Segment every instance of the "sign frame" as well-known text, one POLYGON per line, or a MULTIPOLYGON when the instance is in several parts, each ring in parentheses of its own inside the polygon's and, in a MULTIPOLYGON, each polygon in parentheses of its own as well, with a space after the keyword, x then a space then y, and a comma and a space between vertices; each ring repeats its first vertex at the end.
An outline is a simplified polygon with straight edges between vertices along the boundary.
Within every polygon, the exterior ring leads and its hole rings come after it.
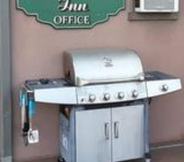
POLYGON ((22 10, 27 16, 34 16, 37 22, 39 22, 43 24, 49 25, 56 29, 90 29, 97 25, 98 24, 104 23, 104 22, 108 21, 110 17, 115 16, 122 10, 124 10, 126 6, 126 0, 119 0, 122 1, 122 6, 117 9, 116 12, 111 13, 107 13, 105 18, 101 20, 95 22, 87 26, 83 25, 79 26, 80 25, 74 26, 76 25, 70 26, 66 26, 68 25, 64 26, 54 25, 54 23, 50 21, 46 21, 41 18, 40 19, 39 13, 35 12, 30 12, 25 9, 25 8, 20 5, 20 1, 22 0, 16 0, 16 7, 18 10, 22 10))

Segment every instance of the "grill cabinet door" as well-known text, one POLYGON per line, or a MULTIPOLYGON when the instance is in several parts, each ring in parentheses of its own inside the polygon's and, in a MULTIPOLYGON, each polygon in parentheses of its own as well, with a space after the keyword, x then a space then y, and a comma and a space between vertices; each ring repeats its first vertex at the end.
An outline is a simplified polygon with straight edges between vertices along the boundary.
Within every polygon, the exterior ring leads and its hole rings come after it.
POLYGON ((88 110, 80 111, 76 112, 76 162, 111 162, 111 129, 111 109, 98 109, 94 110, 88 110))
POLYGON ((144 106, 142 105, 138 105, 134 106, 129 106, 114 108, 112 108, 112 150, 113 154, 112 155, 113 162, 117 162, 126 160, 142 158, 144 155, 144 106))

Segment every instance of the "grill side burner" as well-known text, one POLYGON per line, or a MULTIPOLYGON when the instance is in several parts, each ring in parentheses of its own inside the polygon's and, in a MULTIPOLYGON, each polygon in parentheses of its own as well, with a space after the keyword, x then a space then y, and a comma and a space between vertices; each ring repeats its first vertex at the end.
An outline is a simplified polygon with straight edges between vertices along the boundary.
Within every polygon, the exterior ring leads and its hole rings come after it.
POLYGON ((146 79, 147 92, 147 96, 148 98, 157 96, 166 94, 172 92, 174 92, 181 89, 182 88, 181 84, 181 80, 180 79, 167 74, 166 74, 156 71, 152 72, 145 73, 146 79))
MULTIPOLYGON (((21 89, 20 102, 23 111, 22 115, 26 117, 25 110, 30 109, 33 104, 29 105, 32 101, 37 102, 58 104, 61 105, 60 112, 60 147, 61 159, 67 162, 115 162, 143 158, 146 162, 151 161, 149 145, 149 99, 153 97, 167 94, 181 89, 181 79, 158 71, 148 72, 144 72, 140 59, 135 51, 127 49, 117 50, 104 50, 74 50, 65 52, 64 57, 64 68, 65 78, 55 79, 27 80, 21 89)), ((28 121, 23 118, 22 124, 28 121)))

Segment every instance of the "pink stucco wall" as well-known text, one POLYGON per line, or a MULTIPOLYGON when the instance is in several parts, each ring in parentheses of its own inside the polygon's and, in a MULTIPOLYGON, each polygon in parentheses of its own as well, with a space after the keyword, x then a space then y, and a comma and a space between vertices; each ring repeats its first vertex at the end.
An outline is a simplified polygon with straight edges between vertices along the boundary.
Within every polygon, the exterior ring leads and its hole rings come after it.
MULTIPOLYGON (((19 160, 34 159, 34 158, 58 156, 59 152, 58 134, 59 118, 59 111, 58 106, 43 104, 37 104, 36 115, 33 120, 35 128, 39 129, 40 133, 40 143, 25 148, 21 136, 20 110, 18 107, 18 91, 22 83, 27 79, 57 77, 62 77, 62 52, 67 49, 82 48, 113 47, 126 47, 134 49, 140 54, 145 70, 160 70, 175 75, 184 79, 184 15, 184 1, 181 1, 179 21, 141 21, 131 22, 127 20, 128 12, 130 5, 127 0, 127 9, 121 12, 116 16, 110 18, 108 22, 99 25, 89 30, 55 30, 51 27, 37 22, 34 17, 28 17, 22 12, 15 9, 15 0, 11 0, 11 15, 12 59, 12 72, 13 78, 12 83, 14 120, 13 118, 13 155, 14 159, 19 160)), ((151 110, 150 124, 151 132, 151 142, 157 142, 184 139, 184 89, 182 91, 154 99, 152 103, 151 110)))

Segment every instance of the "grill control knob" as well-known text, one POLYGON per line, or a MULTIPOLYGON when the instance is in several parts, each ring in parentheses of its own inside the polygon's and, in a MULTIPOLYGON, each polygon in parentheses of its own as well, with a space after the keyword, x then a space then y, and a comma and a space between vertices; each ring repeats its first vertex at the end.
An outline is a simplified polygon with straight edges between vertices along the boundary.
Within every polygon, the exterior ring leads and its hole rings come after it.
POLYGON ((110 100, 110 95, 111 94, 107 93, 105 95, 104 93, 103 99, 106 101, 110 100))
POLYGON ((44 84, 48 84, 50 80, 45 78, 43 78, 39 80, 40 83, 46 85, 44 84))
POLYGON ((139 95, 138 91, 136 90, 135 89, 132 93, 132 97, 135 98, 137 98, 139 95))
POLYGON ((96 96, 94 94, 90 94, 92 95, 89 95, 89 100, 90 102, 94 102, 96 100, 96 96))
POLYGON ((122 92, 119 92, 118 95, 118 99, 123 99, 125 96, 126 95, 122 92))
POLYGON ((162 91, 164 92, 168 91, 169 87, 167 84, 163 84, 165 85, 162 85, 162 91))

